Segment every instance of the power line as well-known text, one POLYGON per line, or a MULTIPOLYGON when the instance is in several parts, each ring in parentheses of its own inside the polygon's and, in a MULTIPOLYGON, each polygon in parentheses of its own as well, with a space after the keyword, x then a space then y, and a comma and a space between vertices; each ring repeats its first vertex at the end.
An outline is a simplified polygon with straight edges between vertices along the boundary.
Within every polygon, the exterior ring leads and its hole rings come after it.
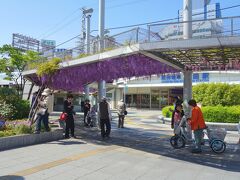
POLYGON ((38 38, 38 39, 42 37, 46 34, 55 29, 66 20, 68 19, 77 12, 80 10, 78 9, 75 10, 70 14, 66 16, 60 21, 49 28, 48 29, 48 30, 41 34, 38 38))
POLYGON ((120 5, 110 6, 105 9, 111 9, 120 7, 129 5, 134 4, 141 2, 145 2, 148 0, 137 0, 130 2, 126 3, 118 4, 120 5))
MULTIPOLYGON (((147 25, 154 24, 162 22, 173 21, 173 20, 177 20, 179 19, 177 16, 176 18, 172 18, 163 20, 155 21, 145 23, 141 23, 132 25, 123 26, 108 28, 106 29, 109 30, 122 29, 132 27, 147 25)), ((240 7, 240 3, 239 5, 236 5, 224 8, 218 9, 221 10, 225 10, 235 8, 240 7)), ((191 15, 194 16, 200 15, 206 13, 204 12, 200 13, 198 13, 191 15)), ((218 11, 216 10, 209 10, 211 11, 207 11, 207 13, 214 12, 218 11)), ((94 31, 96 31, 95 29, 94 31)))
MULTIPOLYGON (((110 30, 121 29, 133 27, 147 25, 159 23, 164 22, 170 21, 177 20, 180 18, 178 17, 174 18, 173 18, 162 20, 149 22, 145 23, 141 23, 132 25, 122 26, 109 28, 106 30, 110 30)), ((46 38, 50 36, 63 29, 73 22, 79 18, 78 16, 70 21, 64 24, 58 28, 54 31, 50 33, 43 37, 46 38)), ((114 8, 123 6, 131 4, 139 3, 139 1, 147 1, 145 0, 136 0, 138 1, 134 1, 127 3, 126 3, 119 5, 107 7, 110 8, 114 8)), ((240 5, 235 5, 233 6, 228 7, 224 8, 219 9, 221 10, 226 10, 234 8, 240 7, 240 5)), ((72 13, 64 18, 64 20, 67 19, 80 10, 78 9, 72 13)), ((205 13, 203 12, 202 13, 198 13, 191 15, 194 16, 200 15, 205 13)), ((55 27, 62 23, 62 21, 55 25, 55 27)), ((206 13, 217 11, 215 10, 211 10, 206 13)), ((48 33, 46 32, 41 35, 48 33)), ((95 31, 99 31, 97 30, 92 30, 95 31)), ((54 29, 53 27, 52 29, 54 29)))
POLYGON ((62 30, 67 27, 68 27, 68 25, 74 22, 80 18, 81 17, 76 17, 72 19, 58 28, 54 31, 50 33, 43 37, 44 38, 46 38, 56 33, 57 32, 61 31, 62 30))
POLYGON ((43 53, 48 51, 51 50, 52 50, 58 47, 71 41, 74 39, 78 38, 80 35, 81 34, 77 35, 59 44, 44 51, 43 52, 43 53))
MULTIPOLYGON (((126 28, 140 26, 154 24, 161 22, 171 21, 174 20, 178 20, 178 16, 177 18, 171 18, 163 20, 155 21, 146 23, 142 23, 131 25, 126 26, 114 27, 106 29, 107 30, 121 29, 126 28)), ((55 47, 50 49, 50 50, 60 46, 80 36, 80 34, 64 42, 59 44, 55 47)), ((240 7, 240 3, 239 5, 230 6, 230 7, 221 8, 220 10, 224 10, 240 7)), ((191 15, 194 16, 204 14, 204 12, 202 13, 198 13, 191 15)), ((211 10, 206 13, 217 11, 215 10, 211 10)), ((95 31, 99 31, 97 30, 92 30, 92 32, 95 31)))

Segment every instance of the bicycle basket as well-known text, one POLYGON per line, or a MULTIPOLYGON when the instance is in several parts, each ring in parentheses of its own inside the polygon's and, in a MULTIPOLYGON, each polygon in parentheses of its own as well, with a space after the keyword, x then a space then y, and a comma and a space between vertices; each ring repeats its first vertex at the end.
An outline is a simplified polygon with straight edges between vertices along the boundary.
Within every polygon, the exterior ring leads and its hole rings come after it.
POLYGON ((220 139, 220 140, 224 141, 225 137, 227 133, 225 129, 225 128, 210 129, 209 128, 207 129, 208 137, 210 140, 215 139, 220 139))

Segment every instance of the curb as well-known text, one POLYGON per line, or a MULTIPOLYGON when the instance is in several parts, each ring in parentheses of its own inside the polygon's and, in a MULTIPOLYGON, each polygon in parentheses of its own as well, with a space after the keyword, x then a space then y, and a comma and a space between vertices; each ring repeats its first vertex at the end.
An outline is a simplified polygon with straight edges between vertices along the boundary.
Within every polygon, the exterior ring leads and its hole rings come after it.
MULTIPOLYGON (((220 123, 206 122, 206 125, 211 128, 224 128, 228 131, 238 131, 238 127, 237 129, 238 124, 236 123, 220 123)), ((159 120, 159 122, 162 122, 164 124, 171 124, 171 118, 166 118, 162 116, 158 116, 159 120)))
POLYGON ((45 132, 38 134, 32 134, 13 136, 6 137, 0 138, 0 151, 9 149, 13 148, 17 148, 21 147, 26 146, 43 143, 63 139, 63 134, 61 129, 56 129, 56 130, 49 132, 45 132))

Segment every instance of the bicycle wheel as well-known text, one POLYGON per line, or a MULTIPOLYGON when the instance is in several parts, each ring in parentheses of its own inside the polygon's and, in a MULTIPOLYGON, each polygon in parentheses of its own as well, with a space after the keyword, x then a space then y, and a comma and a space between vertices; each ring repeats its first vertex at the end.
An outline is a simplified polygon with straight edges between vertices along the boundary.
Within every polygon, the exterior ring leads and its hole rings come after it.
POLYGON ((172 136, 170 140, 170 143, 173 148, 178 149, 185 147, 186 142, 185 141, 183 137, 175 135, 176 136, 172 136))
POLYGON ((226 147, 225 141, 224 143, 223 141, 219 139, 216 139, 212 141, 210 146, 213 152, 217 153, 220 154, 218 153, 223 153, 225 151, 226 147))

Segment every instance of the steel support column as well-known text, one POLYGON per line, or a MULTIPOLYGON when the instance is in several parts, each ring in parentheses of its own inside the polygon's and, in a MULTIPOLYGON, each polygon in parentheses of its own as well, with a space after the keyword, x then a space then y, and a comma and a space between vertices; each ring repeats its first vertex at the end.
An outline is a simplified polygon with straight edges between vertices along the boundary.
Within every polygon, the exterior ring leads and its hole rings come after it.
MULTIPOLYGON (((99 51, 101 52, 104 48, 104 37, 105 21, 105 0, 99 0, 99 39, 100 37, 99 44, 99 51)), ((99 102, 101 100, 103 96, 106 96, 106 82, 103 80, 98 83, 98 98, 99 102)))

